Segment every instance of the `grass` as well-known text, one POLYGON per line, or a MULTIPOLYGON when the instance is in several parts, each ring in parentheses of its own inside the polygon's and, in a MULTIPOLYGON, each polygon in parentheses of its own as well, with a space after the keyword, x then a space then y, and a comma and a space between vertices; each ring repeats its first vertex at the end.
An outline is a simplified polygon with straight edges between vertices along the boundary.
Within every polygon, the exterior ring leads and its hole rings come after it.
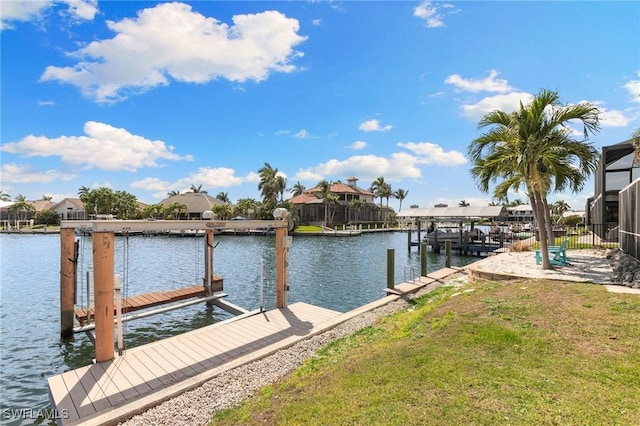
POLYGON ((294 230, 294 232, 304 233, 305 232, 313 233, 317 233, 322 231, 322 227, 318 226, 302 225, 304 226, 297 226, 294 230))
POLYGON ((506 424, 529 425, 625 425, 640 424, 638 393, 640 386, 640 299, 637 295, 609 293, 602 286, 542 280, 468 284, 465 292, 451 288, 441 288, 414 301, 409 309, 385 318, 349 337, 333 341, 287 378, 267 388, 238 407, 215 413, 212 425, 329 425, 461 424, 470 425, 506 424))

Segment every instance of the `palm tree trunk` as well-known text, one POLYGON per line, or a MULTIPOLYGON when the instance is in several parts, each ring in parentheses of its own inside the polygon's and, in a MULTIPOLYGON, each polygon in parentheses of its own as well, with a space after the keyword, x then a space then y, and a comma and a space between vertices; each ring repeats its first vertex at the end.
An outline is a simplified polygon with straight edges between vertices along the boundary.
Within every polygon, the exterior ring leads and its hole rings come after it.
POLYGON ((549 245, 553 245, 555 244, 555 240, 553 232, 553 223, 552 221, 548 203, 546 197, 542 197, 542 201, 544 210, 545 218, 545 222, 547 227, 548 239, 548 243, 549 245))
POLYGON ((540 250, 542 261, 542 270, 551 270, 553 268, 549 260, 548 247, 548 239, 544 209, 542 198, 537 191, 533 191, 533 197, 530 197, 532 204, 534 216, 538 226, 537 227, 539 235, 540 250))

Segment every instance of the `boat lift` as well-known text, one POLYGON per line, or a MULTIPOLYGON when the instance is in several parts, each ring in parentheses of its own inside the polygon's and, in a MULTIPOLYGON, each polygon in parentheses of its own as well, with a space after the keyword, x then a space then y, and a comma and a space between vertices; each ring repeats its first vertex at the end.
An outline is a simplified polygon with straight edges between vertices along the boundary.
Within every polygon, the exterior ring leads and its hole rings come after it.
MULTIPOLYGON (((287 275, 287 253, 293 242, 288 234, 291 224, 286 213, 277 210, 273 213, 277 220, 247 220, 241 221, 207 220, 155 220, 62 221, 60 232, 61 249, 60 294, 61 337, 66 339, 73 335, 75 314, 74 308, 76 281, 76 228, 91 229, 93 254, 94 292, 95 307, 94 312, 95 325, 91 326, 95 331, 95 362, 111 361, 115 356, 114 345, 115 323, 121 325, 123 321, 116 321, 118 314, 121 310, 114 306, 114 293, 119 290, 114 271, 115 233, 142 232, 158 232, 172 230, 205 230, 205 275, 203 282, 206 296, 195 301, 185 302, 177 307, 187 306, 203 300, 216 305, 224 295, 214 294, 212 283, 217 279, 213 274, 213 246, 214 231, 229 229, 275 229, 276 247, 276 308, 286 307, 287 275)), ((165 307, 153 313, 165 312, 175 307, 165 307)), ((121 302, 119 295, 115 305, 121 302)), ((238 313, 243 312, 241 308, 236 308, 238 313)), ((143 313, 136 316, 141 318, 143 313)), ((132 316, 126 320, 136 318, 132 316)))

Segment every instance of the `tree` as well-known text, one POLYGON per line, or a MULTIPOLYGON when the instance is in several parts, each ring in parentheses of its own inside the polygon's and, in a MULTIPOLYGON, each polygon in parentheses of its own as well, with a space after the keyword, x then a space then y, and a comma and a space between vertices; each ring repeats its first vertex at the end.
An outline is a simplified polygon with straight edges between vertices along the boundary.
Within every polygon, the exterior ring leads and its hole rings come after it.
POLYGON ((3 201, 10 201, 11 197, 9 194, 5 193, 1 190, 0 191, 0 200, 3 201))
POLYGON ((190 187, 190 192, 195 193, 207 194, 207 192, 206 190, 202 190, 202 186, 201 184, 196 187, 193 183, 190 187))
POLYGON ((378 195, 382 198, 380 199, 385 198, 386 200, 386 206, 388 209, 389 198, 393 196, 393 191, 391 185, 386 182, 384 182, 378 190, 378 195))
POLYGON ((40 200, 43 201, 52 201, 53 197, 51 196, 43 195, 40 200))
POLYGON ((571 207, 563 200, 559 200, 555 202, 554 202, 552 206, 552 211, 556 217, 556 223, 559 223, 562 218, 564 213, 571 210, 571 207))
POLYGON ((351 200, 349 204, 349 208, 355 211, 355 216, 354 220, 357 222, 360 218, 360 213, 365 204, 362 200, 355 198, 351 200))
POLYGON ((399 189, 394 192, 394 197, 399 200, 399 211, 403 210, 402 209, 402 203, 404 199, 408 196, 409 190, 399 189))
POLYGON ((217 199, 227 204, 230 204, 230 200, 227 192, 221 192, 216 195, 216 199, 217 199))
POLYGON ((463 200, 459 202, 458 206, 461 207, 466 207, 471 205, 465 200, 463 200))
POLYGON ((270 164, 265 162, 263 167, 258 172, 260 177, 260 181, 258 185, 258 188, 261 192, 263 203, 275 204, 277 202, 278 196, 282 191, 279 189, 287 185, 282 185, 284 178, 278 180, 278 168, 274 169, 270 164))
POLYGON ((326 205, 328 209, 329 214, 328 223, 333 223, 336 208, 339 204, 339 199, 338 195, 331 193, 327 195, 327 196, 324 200, 326 205))
POLYGON ((328 214, 329 199, 328 198, 331 193, 331 183, 325 179, 324 179, 318 183, 317 187, 320 193, 324 207, 324 226, 327 226, 328 214))
POLYGON ((302 194, 305 190, 306 189, 305 186, 298 181, 290 188, 289 187, 289 191, 293 196, 297 196, 302 194))
POLYGON ((36 211, 32 204, 28 202, 25 196, 19 193, 14 199, 14 203, 7 209, 9 213, 13 214, 14 218, 18 220, 26 220, 36 211))
POLYGON ((168 196, 172 196, 179 195, 180 193, 180 191, 178 190, 173 190, 167 193, 168 196))
POLYGON ((260 204, 257 200, 250 198, 243 198, 238 200, 234 208, 233 212, 233 216, 241 216, 251 218, 251 216, 257 212, 260 204))
POLYGON ((233 211, 232 207, 228 204, 224 204, 220 205, 212 206, 212 210, 220 220, 228 220, 233 212, 233 211))
POLYGON ((385 196, 381 195, 381 190, 384 191, 384 189, 383 189, 387 184, 384 179, 385 178, 381 176, 379 177, 373 181, 370 187, 370 191, 374 194, 374 198, 376 197, 380 197, 380 207, 382 207, 382 200, 385 196))
POLYGON ((598 107, 587 103, 561 106, 557 92, 542 89, 526 107, 521 103, 519 109, 509 114, 502 111, 495 111, 484 116, 477 127, 491 129, 470 143, 468 152, 473 164, 471 172, 481 191, 488 192, 490 185, 500 179, 494 190, 495 198, 505 197, 509 189, 517 190, 523 186, 531 204, 538 227, 540 239, 543 269, 552 269, 548 256, 548 238, 552 237, 548 230, 551 226, 550 213, 546 207, 548 194, 551 190, 560 191, 568 188, 578 192, 597 165, 598 152, 587 141, 589 134, 599 130, 598 107), (573 140, 568 124, 576 121, 582 122, 584 141, 573 140))
POLYGON ((35 213, 34 218, 34 224, 53 225, 59 225, 59 218, 58 214, 54 210, 50 209, 46 209, 39 212, 35 213))

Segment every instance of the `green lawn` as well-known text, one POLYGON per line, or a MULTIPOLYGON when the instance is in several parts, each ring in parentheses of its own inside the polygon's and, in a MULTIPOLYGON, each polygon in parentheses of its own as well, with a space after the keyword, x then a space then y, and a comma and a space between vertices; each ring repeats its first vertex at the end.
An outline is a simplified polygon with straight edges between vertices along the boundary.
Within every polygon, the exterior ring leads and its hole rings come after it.
POLYGON ((537 280, 468 284, 464 291, 444 287, 414 301, 410 309, 385 318, 349 337, 332 342, 288 378, 268 387, 238 408, 217 412, 211 424, 219 425, 497 425, 640 425, 640 299, 639 295, 608 293, 603 286, 537 280))

